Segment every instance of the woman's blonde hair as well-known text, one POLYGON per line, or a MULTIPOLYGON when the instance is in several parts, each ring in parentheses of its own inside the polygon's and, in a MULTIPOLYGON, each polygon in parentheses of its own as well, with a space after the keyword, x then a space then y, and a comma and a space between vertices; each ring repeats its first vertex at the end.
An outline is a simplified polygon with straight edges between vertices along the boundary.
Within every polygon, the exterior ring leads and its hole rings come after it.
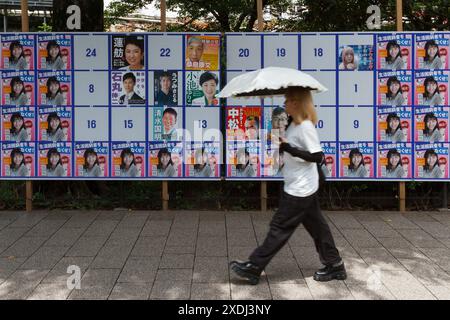
POLYGON ((318 121, 318 117, 314 105, 311 90, 306 88, 298 87, 292 87, 287 89, 286 98, 295 101, 295 109, 291 113, 292 118, 299 123, 303 120, 310 120, 315 126, 318 121))

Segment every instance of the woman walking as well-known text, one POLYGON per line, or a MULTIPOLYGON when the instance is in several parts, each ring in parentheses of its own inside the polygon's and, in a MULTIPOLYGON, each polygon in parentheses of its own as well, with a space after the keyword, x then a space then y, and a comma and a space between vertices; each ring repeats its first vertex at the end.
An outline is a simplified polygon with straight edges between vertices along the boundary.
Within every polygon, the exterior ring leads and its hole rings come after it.
POLYGON ((343 280, 347 277, 344 263, 337 249, 329 227, 320 210, 318 198, 319 180, 318 163, 322 162, 324 157, 316 128, 317 118, 310 90, 305 88, 289 88, 286 94, 286 112, 290 115, 292 120, 286 131, 286 138, 279 137, 280 149, 283 153, 284 167, 283 166, 284 189, 278 210, 273 217, 270 225, 270 229, 262 245, 255 249, 246 262, 231 261, 230 267, 237 275, 250 281, 251 284, 258 284, 261 273, 276 254, 287 242, 301 222, 313 239, 320 259, 324 267, 314 273, 314 281, 329 281, 334 279, 343 280))

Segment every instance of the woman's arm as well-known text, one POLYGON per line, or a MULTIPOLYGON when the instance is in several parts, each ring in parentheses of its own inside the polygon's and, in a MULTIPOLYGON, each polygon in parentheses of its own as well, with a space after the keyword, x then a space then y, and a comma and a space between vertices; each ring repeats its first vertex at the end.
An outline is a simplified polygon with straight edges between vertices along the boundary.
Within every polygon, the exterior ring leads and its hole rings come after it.
POLYGON ((307 151, 301 150, 298 148, 293 146, 286 142, 284 142, 280 144, 280 151, 287 152, 293 156, 296 157, 300 158, 308 162, 322 163, 324 157, 324 153, 322 152, 311 153, 307 151))

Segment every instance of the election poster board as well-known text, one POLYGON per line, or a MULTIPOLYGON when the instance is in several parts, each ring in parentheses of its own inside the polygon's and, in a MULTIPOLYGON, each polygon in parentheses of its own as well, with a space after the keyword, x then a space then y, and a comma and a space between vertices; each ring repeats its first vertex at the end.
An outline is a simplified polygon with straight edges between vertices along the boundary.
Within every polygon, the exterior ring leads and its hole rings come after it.
POLYGON ((0 35, 1 131, 0 149, 2 150, 0 179, 102 179, 106 180, 165 179, 192 179, 209 180, 220 179, 223 160, 223 141, 221 133, 221 109, 217 95, 222 84, 220 70, 221 33, 5 33, 0 35))
MULTIPOLYGON (((321 168, 328 180, 422 180, 439 181, 448 178, 449 110, 449 76, 450 32, 445 32, 343 32, 339 33, 226 33, 226 76, 227 82, 243 73, 270 66, 293 68, 310 74, 328 88, 327 92, 312 95, 319 119, 316 125, 325 159, 321 168)), ((261 98, 228 98, 225 103, 225 139, 226 179, 282 180, 283 163, 277 144, 272 143, 272 130, 280 128, 285 122, 284 97, 261 98), (260 129, 260 135, 253 132, 260 129)))

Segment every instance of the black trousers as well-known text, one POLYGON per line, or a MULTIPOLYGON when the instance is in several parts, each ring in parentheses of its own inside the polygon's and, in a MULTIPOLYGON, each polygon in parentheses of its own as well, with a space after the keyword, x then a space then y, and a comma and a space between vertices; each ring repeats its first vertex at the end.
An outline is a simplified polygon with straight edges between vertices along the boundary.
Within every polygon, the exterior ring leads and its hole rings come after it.
POLYGON ((301 222, 304 226, 314 240, 315 246, 322 264, 327 265, 340 262, 341 258, 335 244, 334 240, 327 222, 321 212, 317 192, 307 197, 296 197, 283 192, 282 197, 280 201, 279 208, 273 217, 270 225, 270 229, 262 245, 255 249, 249 258, 250 261, 261 268, 265 268, 266 266, 276 254, 286 243, 301 222))

